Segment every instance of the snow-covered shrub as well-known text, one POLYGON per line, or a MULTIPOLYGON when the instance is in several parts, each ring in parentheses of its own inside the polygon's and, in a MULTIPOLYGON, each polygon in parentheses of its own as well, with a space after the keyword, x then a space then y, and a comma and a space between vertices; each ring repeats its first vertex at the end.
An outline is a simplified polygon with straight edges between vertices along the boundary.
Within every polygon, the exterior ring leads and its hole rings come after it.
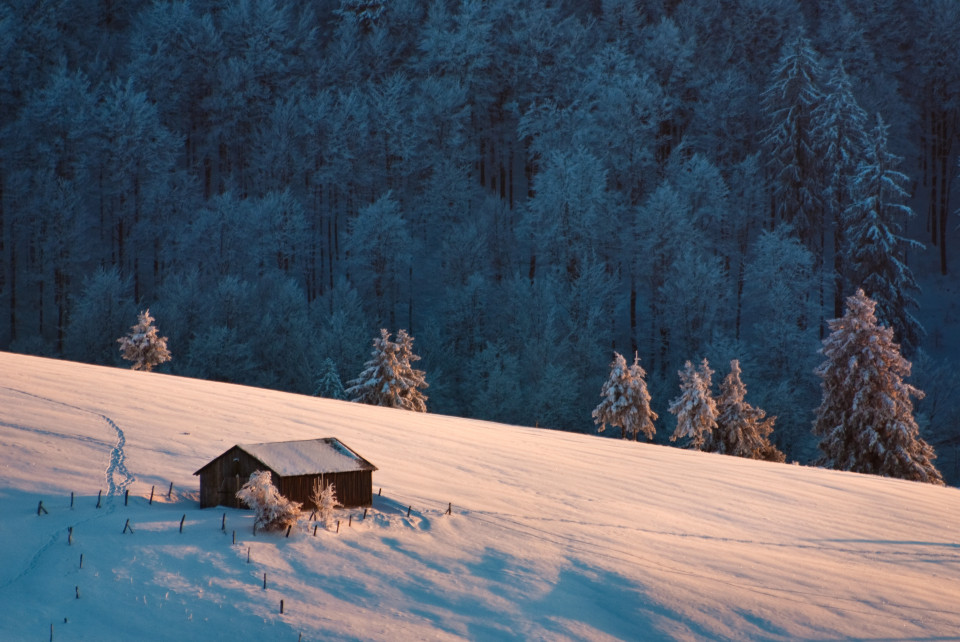
POLYGON ((338 501, 336 495, 335 485, 332 483, 327 484, 321 488, 321 482, 315 478, 313 485, 313 490, 310 498, 316 509, 325 528, 328 528, 332 520, 334 510, 338 507, 342 506, 338 501))
POLYGON ((256 525, 267 530, 281 530, 296 524, 300 516, 301 504, 290 500, 280 494, 277 488, 272 483, 270 471, 255 471, 249 479, 235 495, 255 512, 256 525))

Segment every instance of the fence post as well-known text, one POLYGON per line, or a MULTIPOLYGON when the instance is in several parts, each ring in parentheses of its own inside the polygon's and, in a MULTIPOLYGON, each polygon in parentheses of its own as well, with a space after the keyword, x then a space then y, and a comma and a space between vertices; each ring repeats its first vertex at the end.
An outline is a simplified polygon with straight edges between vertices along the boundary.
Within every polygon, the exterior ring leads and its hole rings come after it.
POLYGON ((72 543, 72 537, 73 527, 71 526, 69 527, 68 528, 68 546, 73 544, 72 543))
POLYGON ((38 504, 37 513, 38 516, 41 515, 41 510, 43 514, 48 514, 48 511, 43 507, 42 500, 40 500, 38 504))
POLYGON ((125 489, 124 498, 124 505, 127 506, 128 504, 129 490, 127 489, 125 489))
POLYGON ((179 528, 179 532, 182 533, 185 519, 185 514, 181 517, 179 528))
POLYGON ((70 508, 73 509, 74 505, 74 493, 75 492, 71 491, 71 495, 70 508))
POLYGON ((174 484, 171 480, 168 493, 168 499, 170 499, 172 495, 172 492, 174 484))
POLYGON ((101 488, 98 492, 98 498, 96 506, 99 509, 101 506, 102 489, 101 488))
POLYGON ((150 498, 149 501, 149 505, 152 505, 153 497, 154 499, 154 494, 155 486, 152 485, 151 488, 150 498))
POLYGON ((223 514, 221 530, 225 533, 225 525, 226 513, 224 512, 223 514))

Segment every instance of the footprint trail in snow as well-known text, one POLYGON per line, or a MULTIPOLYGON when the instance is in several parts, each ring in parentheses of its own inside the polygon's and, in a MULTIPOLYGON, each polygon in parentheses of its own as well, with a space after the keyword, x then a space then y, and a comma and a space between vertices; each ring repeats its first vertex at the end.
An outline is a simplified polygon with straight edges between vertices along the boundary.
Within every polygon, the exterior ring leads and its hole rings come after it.
POLYGON ((135 477, 127 469, 125 461, 125 435, 123 431, 115 422, 105 415, 99 415, 117 432, 117 442, 111 452, 109 465, 105 472, 109 495, 120 494, 135 481, 135 477))
POLYGON ((66 407, 82 412, 93 414, 103 419, 115 432, 117 436, 117 441, 110 454, 109 463, 105 471, 105 475, 108 488, 108 495, 122 494, 136 479, 128 470, 125 461, 125 435, 122 429, 111 419, 106 415, 91 410, 10 387, 3 388, 27 396, 36 398, 54 404, 66 407))

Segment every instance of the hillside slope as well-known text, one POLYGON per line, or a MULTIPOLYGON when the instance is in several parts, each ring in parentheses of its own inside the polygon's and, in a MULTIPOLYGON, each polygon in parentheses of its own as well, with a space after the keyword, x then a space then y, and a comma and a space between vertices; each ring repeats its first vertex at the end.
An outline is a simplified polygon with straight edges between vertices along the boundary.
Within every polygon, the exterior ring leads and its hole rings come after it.
POLYGON ((534 639, 954 639, 960 628, 960 494, 956 489, 795 466, 756 462, 609 439, 383 409, 231 385, 0 353, 0 639, 106 639, 534 639), (234 444, 308 438, 334 435, 378 466, 373 488, 383 490, 369 513, 342 511, 339 533, 305 527, 289 536, 254 534, 248 511, 198 508, 196 469, 234 444), (39 500, 49 513, 36 515, 39 500))

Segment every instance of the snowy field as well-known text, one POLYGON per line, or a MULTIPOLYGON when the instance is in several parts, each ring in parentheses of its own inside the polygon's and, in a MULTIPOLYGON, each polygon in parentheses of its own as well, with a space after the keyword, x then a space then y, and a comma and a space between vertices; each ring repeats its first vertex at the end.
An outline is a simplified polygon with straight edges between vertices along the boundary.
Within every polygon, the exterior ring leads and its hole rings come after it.
POLYGON ((485 640, 718 640, 960 640, 960 492, 956 489, 701 453, 588 436, 376 408, 237 386, 0 353, 0 640, 350 640, 472 639, 485 640), (289 536, 252 534, 252 515, 246 511, 198 508, 198 468, 236 443, 251 443, 335 436, 376 465, 373 488, 383 490, 364 520, 362 510, 340 511, 340 532, 317 530, 308 522, 289 536), (40 500, 48 514, 36 515, 40 500))

